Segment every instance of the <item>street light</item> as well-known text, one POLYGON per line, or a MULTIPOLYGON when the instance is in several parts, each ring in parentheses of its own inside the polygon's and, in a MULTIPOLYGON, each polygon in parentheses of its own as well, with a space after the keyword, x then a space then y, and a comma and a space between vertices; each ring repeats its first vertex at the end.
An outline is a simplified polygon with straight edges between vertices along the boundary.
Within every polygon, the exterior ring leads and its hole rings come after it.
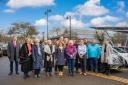
POLYGON ((43 36, 43 43, 44 41, 44 36, 45 32, 42 32, 43 36))
POLYGON ((49 31, 48 27, 48 23, 49 19, 48 21, 49 14, 51 11, 51 9, 47 9, 45 12, 46 18, 47 16, 47 39, 49 39, 49 32, 48 31, 49 31))
POLYGON ((71 30, 71 21, 72 17, 71 16, 67 16, 66 19, 68 19, 70 24, 70 28, 69 26, 70 30, 70 39, 72 39, 71 33, 72 35, 71 30))

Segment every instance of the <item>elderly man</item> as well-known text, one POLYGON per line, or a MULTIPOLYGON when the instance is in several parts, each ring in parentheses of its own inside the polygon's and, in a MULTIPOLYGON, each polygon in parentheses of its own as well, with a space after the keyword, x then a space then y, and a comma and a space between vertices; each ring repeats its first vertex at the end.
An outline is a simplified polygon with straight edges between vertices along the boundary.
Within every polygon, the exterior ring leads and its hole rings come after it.
POLYGON ((17 75, 19 75, 18 68, 18 61, 20 48, 20 44, 17 42, 17 38, 14 36, 11 42, 8 43, 7 52, 8 52, 8 56, 10 63, 10 71, 9 75, 12 75, 13 73, 13 63, 15 60, 15 71, 17 75))

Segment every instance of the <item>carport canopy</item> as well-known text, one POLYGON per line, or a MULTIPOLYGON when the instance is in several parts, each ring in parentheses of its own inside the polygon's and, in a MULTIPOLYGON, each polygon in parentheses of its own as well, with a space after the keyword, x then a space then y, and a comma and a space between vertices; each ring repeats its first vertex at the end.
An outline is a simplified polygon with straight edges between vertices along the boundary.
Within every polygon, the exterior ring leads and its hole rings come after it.
POLYGON ((96 29, 97 30, 101 30, 112 31, 124 33, 128 33, 128 27, 90 27, 96 29))

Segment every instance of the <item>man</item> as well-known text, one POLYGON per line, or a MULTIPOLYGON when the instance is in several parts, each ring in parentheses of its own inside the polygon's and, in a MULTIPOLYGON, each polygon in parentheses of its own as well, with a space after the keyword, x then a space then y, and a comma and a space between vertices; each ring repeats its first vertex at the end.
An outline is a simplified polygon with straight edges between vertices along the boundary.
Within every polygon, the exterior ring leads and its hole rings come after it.
POLYGON ((98 60, 100 57, 101 51, 100 47, 97 43, 97 41, 98 40, 94 39, 93 38, 92 43, 90 43, 87 47, 87 56, 89 60, 90 67, 92 72, 96 72, 97 74, 98 70, 98 60))
POLYGON ((8 52, 8 56, 10 63, 10 71, 9 75, 12 75, 13 73, 13 62, 15 62, 15 71, 17 75, 19 75, 18 68, 18 61, 20 48, 20 44, 17 42, 17 38, 14 36, 11 42, 8 43, 7 52, 8 52))

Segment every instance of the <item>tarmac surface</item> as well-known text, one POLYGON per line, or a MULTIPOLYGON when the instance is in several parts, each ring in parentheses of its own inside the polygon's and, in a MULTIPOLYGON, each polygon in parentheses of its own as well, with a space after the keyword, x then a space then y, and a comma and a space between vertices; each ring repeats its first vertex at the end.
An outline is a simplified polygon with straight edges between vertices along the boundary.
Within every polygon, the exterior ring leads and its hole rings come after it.
POLYGON ((0 85, 128 85, 128 83, 126 82, 128 78, 128 71, 126 68, 123 72, 119 72, 113 73, 113 76, 116 77, 116 76, 120 78, 124 78, 125 79, 125 83, 124 81, 123 83, 112 79, 109 79, 105 77, 104 78, 99 76, 95 76, 95 74, 93 75, 94 74, 89 74, 86 76, 82 76, 78 74, 74 74, 76 75, 73 77, 71 77, 66 74, 65 75, 64 77, 59 77, 56 75, 51 76, 53 77, 46 77, 44 73, 42 71, 41 74, 41 78, 34 78, 32 73, 31 72, 31 77, 29 79, 25 80, 23 78, 23 74, 24 73, 20 72, 20 75, 13 74, 12 76, 8 76, 9 70, 9 61, 7 57, 3 57, 1 58, 0 59, 0 85))

